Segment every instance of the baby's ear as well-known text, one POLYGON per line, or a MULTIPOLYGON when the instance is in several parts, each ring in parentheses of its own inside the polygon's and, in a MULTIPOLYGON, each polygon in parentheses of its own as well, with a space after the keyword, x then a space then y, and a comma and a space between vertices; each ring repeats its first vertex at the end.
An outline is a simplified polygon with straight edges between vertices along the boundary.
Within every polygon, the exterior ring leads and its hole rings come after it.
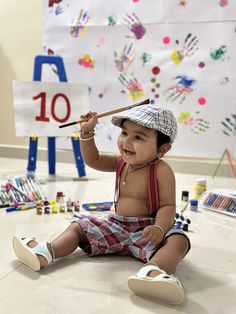
POLYGON ((160 159, 162 157, 171 149, 171 145, 170 143, 166 143, 162 145, 158 148, 157 155, 160 159))

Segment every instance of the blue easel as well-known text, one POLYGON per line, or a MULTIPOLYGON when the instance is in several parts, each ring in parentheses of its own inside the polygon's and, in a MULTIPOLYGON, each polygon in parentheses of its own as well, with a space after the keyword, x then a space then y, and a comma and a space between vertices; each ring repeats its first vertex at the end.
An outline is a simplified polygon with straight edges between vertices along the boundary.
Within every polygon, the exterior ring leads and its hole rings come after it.
MULTIPOLYGON (((64 66, 63 59, 58 56, 39 56, 41 55, 35 57, 34 65, 34 69, 33 80, 36 81, 41 81, 42 75, 42 68, 43 64, 52 64, 56 66, 60 82, 67 82, 67 79, 64 66)), ((36 168, 37 156, 37 151, 38 139, 36 136, 32 136, 29 141, 29 145, 28 162, 27 171, 29 176, 34 176, 36 168)), ((72 143, 76 165, 78 172, 79 177, 82 177, 86 175, 84 162, 81 154, 79 138, 77 137, 72 137, 72 143)), ((55 175, 56 153, 56 148, 55 137, 48 137, 48 155, 49 175, 55 175)))

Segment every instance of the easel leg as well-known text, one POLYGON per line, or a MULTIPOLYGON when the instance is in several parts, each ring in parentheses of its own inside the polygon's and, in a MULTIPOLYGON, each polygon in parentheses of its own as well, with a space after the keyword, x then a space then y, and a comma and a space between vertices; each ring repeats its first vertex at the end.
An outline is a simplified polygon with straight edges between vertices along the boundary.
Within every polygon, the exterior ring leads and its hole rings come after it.
POLYGON ((36 137, 30 137, 29 144, 28 161, 27 172, 27 176, 34 177, 36 168, 37 156, 37 150, 38 138, 36 137))
POLYGON ((73 137, 72 139, 72 143, 74 154, 76 165, 78 172, 79 177, 81 177, 86 176, 85 167, 81 152, 80 147, 79 138, 77 137, 73 137))
POLYGON ((54 175, 55 173, 56 155, 55 144, 55 137, 48 137, 48 159, 49 173, 50 175, 54 175))

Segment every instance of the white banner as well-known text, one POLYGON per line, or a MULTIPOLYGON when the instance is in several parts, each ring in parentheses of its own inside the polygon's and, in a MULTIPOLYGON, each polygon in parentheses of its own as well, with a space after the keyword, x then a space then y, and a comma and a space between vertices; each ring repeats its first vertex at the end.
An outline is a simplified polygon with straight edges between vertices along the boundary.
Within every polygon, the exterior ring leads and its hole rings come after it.
MULTIPOLYGON (((98 113, 148 98, 157 106, 167 107, 173 111, 178 121, 178 136, 169 155, 199 157, 220 157, 226 148, 236 157, 236 88, 236 53, 236 1, 176 0, 118 0, 80 0, 44 1, 44 54, 60 55, 64 61, 69 82, 87 83, 90 91, 89 97, 92 109, 98 113)), ((112 125, 109 117, 98 121, 96 140, 101 150, 115 150, 118 129, 112 125)), ((46 75, 47 79, 59 80, 56 74, 48 65, 46 75)))
POLYGON ((80 115, 87 113, 90 109, 89 105, 88 88, 86 84, 54 82, 41 82, 35 81, 31 82, 19 81, 13 81, 13 89, 15 113, 15 118, 16 136, 23 136, 74 136, 75 134, 75 127, 58 128, 60 125, 79 120, 80 115))

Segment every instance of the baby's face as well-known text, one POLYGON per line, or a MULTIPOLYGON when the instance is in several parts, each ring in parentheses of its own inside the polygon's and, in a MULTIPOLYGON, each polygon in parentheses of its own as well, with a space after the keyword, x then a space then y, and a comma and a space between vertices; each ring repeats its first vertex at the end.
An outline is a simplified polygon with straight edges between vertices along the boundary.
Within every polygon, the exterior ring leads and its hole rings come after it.
POLYGON ((125 120, 123 124, 122 130, 119 136, 117 141, 119 150, 124 161, 132 165, 140 165, 145 164, 150 162, 157 157, 157 134, 156 130, 150 129, 139 125, 129 120, 125 120))

